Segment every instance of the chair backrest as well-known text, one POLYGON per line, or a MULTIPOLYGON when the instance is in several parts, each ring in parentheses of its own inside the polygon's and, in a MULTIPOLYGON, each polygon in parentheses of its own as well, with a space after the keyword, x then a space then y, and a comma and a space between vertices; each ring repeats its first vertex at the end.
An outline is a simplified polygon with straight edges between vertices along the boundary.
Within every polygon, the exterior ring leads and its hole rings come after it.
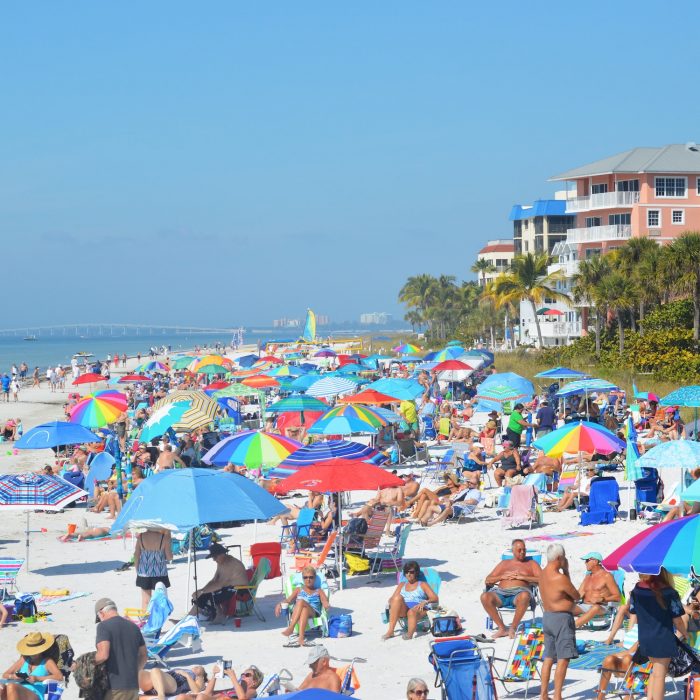
POLYGON ((544 637, 542 628, 533 627, 518 636, 514 648, 513 653, 505 673, 511 678, 517 679, 522 681, 532 679, 536 674, 536 663, 542 659, 544 648, 544 637))
POLYGON ((526 475, 524 483, 526 485, 533 485, 538 492, 542 492, 546 491, 547 485, 547 478, 546 474, 536 473, 526 475))
POLYGON ((453 465, 455 457, 455 449, 451 448, 446 450, 440 459, 439 463, 447 465, 453 465))
POLYGON ((535 501, 535 488, 531 485, 520 484, 512 487, 509 507, 504 519, 507 522, 526 522, 531 518, 534 511, 535 501))
POLYGON ((0 561, 0 580, 7 581, 14 580, 18 575, 20 570, 24 563, 25 559, 18 559, 2 558, 0 561))
MULTIPOLYGON (((542 566, 543 553, 538 550, 534 550, 526 549, 526 557, 535 561, 538 565, 542 566)), ((501 560, 504 561, 513 559, 513 553, 509 550, 502 553, 501 560)))
MULTIPOLYGON (((434 592, 438 595, 440 590, 442 581, 439 572, 431 567, 421 568, 419 580, 427 583, 434 592)), ((397 579, 398 583, 405 583, 408 581, 402 571, 397 573, 397 579)))
POLYGON ((193 639, 198 639, 201 635, 199 624, 197 618, 188 614, 158 639, 154 648, 158 649, 160 654, 163 650, 171 648, 184 637, 189 636, 193 639))
POLYGON ((625 571, 621 569, 618 569, 614 571, 613 570, 612 574, 616 584, 621 593, 621 602, 624 603, 625 601, 625 594, 624 590, 625 578, 625 571))
POLYGON ((378 546, 384 531, 390 515, 390 510, 386 508, 379 509, 375 508, 368 522, 367 532, 363 535, 364 548, 369 549, 378 546))
POLYGON ((397 439, 397 444, 400 456, 403 458, 408 458, 415 457, 417 453, 417 450, 415 442, 411 437, 406 439, 397 439))
POLYGON ((604 511, 612 508, 611 503, 615 503, 619 506, 620 501, 619 494, 619 486, 617 480, 613 477, 600 477, 594 479, 591 484, 589 499, 589 510, 594 511, 600 510, 604 511))
POLYGON ((318 557, 316 561, 316 567, 324 563, 334 543, 339 531, 335 530, 330 533, 325 544, 318 557))
POLYGON ((296 536, 297 538, 310 536, 311 526, 316 516, 316 510, 311 508, 305 507, 300 510, 296 522, 296 536))
POLYGON ((251 588, 251 594, 254 598, 257 590, 261 583, 266 577, 270 571, 271 567, 269 559, 262 557, 259 562, 251 579, 249 584, 251 588))
POLYGON ((569 487, 573 488, 575 484, 578 473, 578 469, 574 468, 575 469, 562 469, 559 479, 558 484, 558 490, 561 494, 569 487))
POLYGON ((271 579, 281 576, 280 562, 281 556, 281 543, 277 542, 259 542, 251 545, 250 550, 251 557, 253 561, 253 565, 257 568, 261 559, 264 557, 268 559, 270 563, 270 570, 267 577, 271 579))

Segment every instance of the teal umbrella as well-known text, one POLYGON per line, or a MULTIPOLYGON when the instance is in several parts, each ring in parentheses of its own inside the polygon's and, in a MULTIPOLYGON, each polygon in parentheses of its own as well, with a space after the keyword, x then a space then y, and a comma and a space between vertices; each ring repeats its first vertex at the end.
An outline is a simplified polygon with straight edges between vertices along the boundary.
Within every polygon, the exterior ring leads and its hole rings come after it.
POLYGON ((157 409, 152 415, 144 424, 140 436, 140 442, 149 442, 154 438, 162 436, 166 431, 181 420, 184 414, 190 407, 190 402, 174 402, 176 403, 167 404, 157 409))

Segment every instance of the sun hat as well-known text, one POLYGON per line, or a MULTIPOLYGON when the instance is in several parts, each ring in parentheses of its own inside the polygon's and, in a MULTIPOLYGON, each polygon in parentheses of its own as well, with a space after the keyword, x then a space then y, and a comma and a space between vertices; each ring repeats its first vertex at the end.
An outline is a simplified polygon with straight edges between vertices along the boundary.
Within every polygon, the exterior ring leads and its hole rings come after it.
POLYGON ((592 551, 581 557, 581 560, 585 561, 590 559, 594 559, 599 561, 603 561, 603 557, 600 552, 594 551, 592 551))
POLYGON ((56 638, 51 633, 31 632, 23 637, 17 644, 17 651, 23 656, 33 656, 41 653, 52 647, 56 638))
POLYGON ((222 554, 226 554, 228 551, 228 549, 222 545, 218 543, 213 543, 209 548, 209 554, 207 558, 213 558, 222 554))
POLYGON ((326 657, 330 657, 329 653, 325 646, 321 645, 314 645, 310 650, 307 659, 307 665, 312 666, 319 660, 326 657))

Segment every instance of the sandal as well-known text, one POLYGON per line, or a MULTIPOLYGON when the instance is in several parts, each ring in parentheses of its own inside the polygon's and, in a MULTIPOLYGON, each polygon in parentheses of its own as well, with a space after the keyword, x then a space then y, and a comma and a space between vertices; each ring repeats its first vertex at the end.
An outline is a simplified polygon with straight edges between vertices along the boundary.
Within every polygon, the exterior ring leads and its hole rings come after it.
POLYGON ((296 641, 291 641, 283 645, 284 648, 299 648, 300 644, 296 641))

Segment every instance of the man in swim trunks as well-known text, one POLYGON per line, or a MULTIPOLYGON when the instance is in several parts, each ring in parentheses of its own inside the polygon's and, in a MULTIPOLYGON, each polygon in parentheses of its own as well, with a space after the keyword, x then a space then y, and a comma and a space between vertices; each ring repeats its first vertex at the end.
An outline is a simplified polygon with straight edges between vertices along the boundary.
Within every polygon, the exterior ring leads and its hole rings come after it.
POLYGON ((578 590, 581 600, 573 610, 576 620, 576 627, 579 628, 586 624, 595 617, 603 615, 609 603, 620 602, 621 594, 613 576, 602 567, 602 554, 594 551, 585 555, 581 558, 585 563, 588 572, 578 590))
POLYGON ((540 566, 526 554, 526 543, 521 539, 514 539, 511 549, 514 558, 501 561, 485 579, 485 586, 493 587, 481 594, 482 605, 497 627, 493 639, 508 636, 513 639, 520 622, 530 604, 532 597, 532 588, 538 584, 541 572, 540 566), (515 613, 510 627, 506 627, 497 609, 506 606, 515 606, 515 613))
POLYGON ((570 659, 576 658, 578 654, 576 646, 576 630, 573 612, 580 595, 570 580, 568 563, 563 546, 559 544, 551 544, 547 549, 547 563, 540 576, 539 587, 543 607, 544 659, 541 671, 541 700, 549 700, 548 690, 552 667, 556 663, 553 700, 562 700, 562 691, 570 659))

